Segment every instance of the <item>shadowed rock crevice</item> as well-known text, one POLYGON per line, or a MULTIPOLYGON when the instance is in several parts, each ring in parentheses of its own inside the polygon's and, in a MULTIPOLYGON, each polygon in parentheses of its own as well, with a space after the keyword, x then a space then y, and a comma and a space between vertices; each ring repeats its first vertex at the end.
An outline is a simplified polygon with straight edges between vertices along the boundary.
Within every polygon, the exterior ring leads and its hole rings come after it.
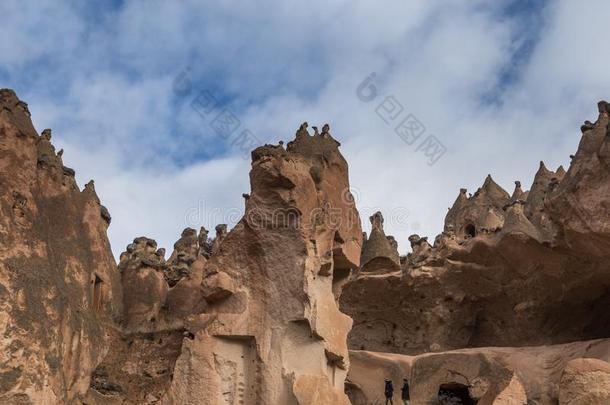
POLYGON ((441 405, 474 405, 478 403, 470 396, 468 386, 462 384, 456 383, 446 383, 439 386, 438 399, 438 403, 441 405))

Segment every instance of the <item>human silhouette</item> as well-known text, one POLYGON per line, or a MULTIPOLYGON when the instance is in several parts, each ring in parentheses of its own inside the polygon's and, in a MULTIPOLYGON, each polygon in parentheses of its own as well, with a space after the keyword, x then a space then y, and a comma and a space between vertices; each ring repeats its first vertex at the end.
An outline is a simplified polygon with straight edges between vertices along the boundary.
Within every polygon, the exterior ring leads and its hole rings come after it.
POLYGON ((393 386, 391 380, 387 379, 385 379, 385 392, 384 390, 386 400, 385 405, 389 404, 394 405, 393 402, 393 393, 394 391, 393 386))
POLYGON ((404 404, 405 405, 409 405, 410 403, 410 394, 409 385, 407 379, 403 379, 403 385, 401 389, 401 397, 404 404))

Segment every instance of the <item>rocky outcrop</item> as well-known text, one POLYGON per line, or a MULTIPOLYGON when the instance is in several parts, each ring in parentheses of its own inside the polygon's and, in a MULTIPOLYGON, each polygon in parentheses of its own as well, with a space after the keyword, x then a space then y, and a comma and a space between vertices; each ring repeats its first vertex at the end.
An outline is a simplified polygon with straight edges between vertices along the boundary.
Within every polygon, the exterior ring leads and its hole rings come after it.
POLYGON ((361 264, 360 271, 364 273, 373 274, 381 271, 386 272, 396 271, 400 270, 400 261, 396 242, 394 238, 385 234, 383 227, 383 217, 380 212, 376 212, 369 218, 371 223, 371 231, 369 236, 364 240, 361 257, 361 264))
POLYGON ((62 151, 56 152, 48 129, 38 136, 32 127, 27 107, 12 91, 2 90, 0 94, 0 209, 2 213, 0 227, 0 320, 4 329, 0 367, 0 403, 65 404, 186 404, 195 403, 300 404, 349 404, 342 386, 350 364, 346 341, 352 320, 338 310, 338 297, 352 270, 359 267, 363 238, 359 216, 349 189, 347 166, 326 124, 321 134, 310 136, 304 124, 288 147, 268 145, 252 151, 251 192, 248 196, 244 218, 229 233, 226 225, 216 226, 216 238, 209 240, 207 230, 185 229, 168 259, 153 239, 138 236, 115 264, 105 232, 112 219, 95 194, 93 181, 80 192, 72 170, 63 166, 62 151))
POLYGON ((186 341, 176 364, 172 385, 165 399, 166 403, 211 403, 221 397, 226 403, 303 404, 348 404, 343 389, 343 382, 349 366, 346 339, 352 320, 339 312, 336 300, 343 282, 359 264, 362 231, 353 199, 348 198, 347 165, 330 134, 310 137, 304 124, 287 147, 267 145, 252 152, 251 189, 243 219, 226 236, 219 230, 212 256, 206 264, 202 283, 209 305, 204 312, 187 320, 187 329, 193 333, 193 340, 186 341), (198 381, 187 386, 186 381, 198 381))
POLYGON ((362 274, 347 284, 341 299, 341 308, 355 320, 350 337, 350 348, 409 354, 415 354, 473 347, 496 346, 516 347, 555 344, 606 337, 610 334, 610 319, 605 308, 610 298, 608 211, 610 163, 606 154, 610 140, 607 134, 608 112, 602 109, 594 127, 585 131, 578 151, 566 173, 561 167, 554 173, 541 163, 530 192, 523 192, 518 182, 512 198, 488 176, 482 187, 469 198, 463 188, 447 215, 444 232, 436 238, 434 246, 422 253, 417 236, 413 237, 411 258, 402 265, 402 272, 368 277, 362 274))
MULTIPOLYGON (((441 384, 447 391, 469 389, 471 398, 483 403, 521 403, 536 404, 559 403, 606 403, 601 366, 588 364, 565 365, 568 360, 580 357, 595 357, 607 361, 606 351, 589 352, 592 346, 607 346, 607 342, 561 344, 609 337, 610 319, 607 314, 610 286, 608 213, 609 177, 608 103, 600 103, 600 114, 596 123, 585 126, 579 148, 567 172, 561 167, 554 172, 541 163, 530 191, 523 191, 518 181, 511 197, 488 176, 482 187, 469 197, 463 188, 447 215, 444 232, 436 238, 433 246, 422 249, 418 235, 411 236, 412 251, 402 265, 402 273, 380 271, 375 277, 361 274, 346 285, 341 298, 341 309, 355 320, 349 339, 350 349, 397 353, 413 357, 400 357, 400 362, 410 361, 413 366, 408 375, 412 378, 414 403, 436 403, 441 384), (476 395, 471 391, 481 377, 485 379, 488 395, 476 395), (580 394, 586 402, 573 402, 580 394), (542 369, 537 368, 541 358, 545 359, 542 369), (485 346, 506 347, 502 349, 490 349, 485 346)), ((352 368, 349 379, 354 385, 358 368, 352 368)), ((387 376, 394 372, 394 365, 388 365, 387 376)), ((364 360, 363 369, 373 360, 364 360)), ((359 393, 369 400, 374 397, 359 393)))
POLYGON ((462 239, 474 238, 477 234, 484 233, 486 234, 495 232, 502 228, 504 220, 503 210, 510 199, 508 193, 504 190, 488 175, 482 187, 477 190, 472 197, 466 197, 467 189, 461 189, 459 195, 454 204, 450 209, 445 220, 445 231, 451 230, 456 233, 462 239))
MULTIPOLYGON (((198 235, 196 230, 191 228, 186 228, 183 231, 179 240, 174 245, 174 251, 168 261, 168 265, 165 271, 165 278, 170 287, 174 287, 181 279, 191 277, 191 265, 201 256, 199 252, 200 248, 199 244, 201 239, 198 235)), ((203 236, 207 239, 207 234, 203 236)))
POLYGON ((119 268, 124 294, 124 326, 131 329, 136 329, 156 320, 168 294, 168 286, 163 276, 163 270, 166 266, 163 249, 157 249, 157 241, 144 237, 138 237, 128 246, 126 251, 121 254, 119 268))
POLYGON ((252 190, 246 201, 246 211, 242 220, 228 233, 226 224, 217 226, 215 240, 208 239, 206 230, 184 229, 168 261, 152 239, 136 238, 121 257, 120 268, 125 296, 125 316, 116 346, 123 347, 125 339, 138 349, 124 357, 108 356, 96 371, 99 376, 88 394, 88 400, 95 404, 125 400, 169 404, 210 403, 323 404, 348 402, 343 390, 343 383, 349 364, 346 341, 352 320, 339 312, 337 301, 343 284, 359 263, 362 241, 359 217, 349 191, 347 165, 330 134, 311 137, 303 127, 288 147, 266 145, 254 151, 251 175, 252 190), (154 349, 167 355, 155 361, 152 372, 126 372, 119 366, 128 362, 146 362, 154 349), (156 384, 150 399, 136 385, 149 384, 156 384), (146 344, 147 339, 159 344, 146 344))
POLYGON ((610 121, 609 115, 610 105, 605 102, 599 102, 599 117, 592 128, 583 133, 578 149, 567 172, 548 198, 547 210, 552 222, 557 226, 558 243, 582 256, 602 257, 607 256, 610 249, 610 223, 607 219, 610 213, 610 206, 607 201, 610 190, 610 139, 608 125, 610 121))
POLYGON ((366 405, 384 400, 384 378, 392 380, 395 390, 394 401, 398 404, 403 378, 409 382, 412 404, 470 403, 500 405, 551 404, 606 404, 608 396, 607 383, 610 339, 599 340, 551 346, 515 348, 503 347, 468 349, 413 356, 363 351, 350 351, 351 365, 346 388, 353 405, 366 405))
POLYGON ((371 233, 363 236, 359 216, 349 189, 347 164, 326 124, 311 137, 304 122, 291 143, 258 147, 252 153, 251 192, 245 195, 245 215, 231 231, 222 223, 211 240, 205 228, 183 230, 169 258, 153 239, 137 236, 115 264, 106 235, 112 217, 97 197, 92 180, 80 191, 71 168, 64 166, 63 151, 54 150, 51 130, 35 133, 26 105, 11 90, 0 90, 0 322, 5 332, 0 340, 0 402, 10 404, 278 404, 287 405, 369 404, 382 399, 384 378, 394 381, 396 402, 404 378, 410 383, 412 403, 545 404, 608 403, 610 336, 610 221, 610 167, 609 104, 600 102, 597 122, 583 124, 581 144, 568 169, 549 170, 541 163, 530 191, 524 191, 518 181, 511 196, 489 177, 471 197, 463 188, 446 216, 444 230, 430 244, 427 237, 410 235, 411 253, 399 259, 396 239, 385 234, 381 212, 371 216, 371 233))
POLYGON ((566 405, 605 404, 610 403, 610 363, 600 360, 592 358, 578 358, 568 362, 561 377, 559 397, 559 404, 566 405))
POLYGON ((100 204, 92 182, 81 191, 76 185, 73 171, 63 166, 61 152, 57 154, 51 143, 51 130, 46 130, 39 136, 32 125, 27 105, 18 99, 13 90, 0 90, 0 323, 3 333, 0 339, 0 403, 39 404, 75 403, 87 392, 93 371, 109 350, 109 326, 120 322, 123 313, 121 283, 106 234, 110 215, 100 204))

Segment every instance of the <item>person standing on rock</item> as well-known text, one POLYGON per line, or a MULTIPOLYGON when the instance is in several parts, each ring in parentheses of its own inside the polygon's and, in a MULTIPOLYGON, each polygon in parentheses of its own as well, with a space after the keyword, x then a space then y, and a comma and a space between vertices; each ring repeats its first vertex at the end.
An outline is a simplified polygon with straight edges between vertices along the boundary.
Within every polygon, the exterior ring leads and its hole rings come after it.
POLYGON ((393 393, 394 391, 393 386, 391 380, 387 379, 385 379, 385 399, 386 397, 385 405, 389 404, 394 405, 393 402, 393 393))
POLYGON ((403 386, 401 389, 401 397, 404 404, 405 405, 410 405, 410 393, 408 381, 405 377, 403 380, 403 386))

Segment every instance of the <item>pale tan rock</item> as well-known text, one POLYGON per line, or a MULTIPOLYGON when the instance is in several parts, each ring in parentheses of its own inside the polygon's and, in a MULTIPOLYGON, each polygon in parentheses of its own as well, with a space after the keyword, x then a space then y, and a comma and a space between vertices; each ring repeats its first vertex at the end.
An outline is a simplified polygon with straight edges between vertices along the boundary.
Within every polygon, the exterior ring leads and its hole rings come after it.
POLYGON ((551 220, 547 201, 560 182, 564 175, 562 166, 560 168, 562 172, 558 174, 547 169, 541 160, 539 169, 535 176, 534 180, 525 205, 525 214, 530 221, 537 228, 542 240, 551 241, 555 238, 557 231, 556 226, 551 220))
POLYGON ((509 383, 492 402, 492 405, 526 405, 528 401, 527 400, 527 396, 519 377, 514 373, 509 383))
POLYGON ((369 218, 372 228, 370 234, 363 245, 361 260, 361 272, 368 273, 375 273, 397 271, 400 269, 400 264, 397 246, 392 241, 385 233, 383 227, 383 217, 381 212, 376 212, 369 218))
POLYGON ((215 227, 216 235, 211 250, 211 254, 215 254, 219 250, 222 243, 226 237, 227 233, 227 225, 225 224, 220 224, 215 227))
POLYGON ((597 373, 607 369, 606 361, 610 359, 610 339, 602 339, 594 341, 576 342, 562 345, 531 347, 502 347, 476 348, 411 356, 350 350, 351 365, 346 388, 353 405, 364 405, 383 400, 384 378, 392 379, 395 390, 395 403, 399 397, 397 391, 405 377, 410 382, 411 402, 415 404, 438 404, 441 387, 460 387, 479 404, 508 404, 512 405, 535 404, 544 405, 562 403, 562 399, 568 392, 572 399, 584 395, 590 402, 575 402, 596 404, 601 403, 595 395, 605 395, 605 377, 597 373), (585 386, 593 394, 587 398, 585 386))
POLYGON ((416 234, 409 236, 412 252, 407 255, 407 260, 412 266, 416 266, 420 263, 424 261, 431 255, 432 247, 427 241, 427 237, 423 237, 423 238, 416 234))
POLYGON ((262 146, 252 152, 251 193, 245 195, 245 216, 229 233, 226 225, 216 226, 216 239, 210 241, 207 230, 184 229, 168 260, 152 239, 139 237, 125 249, 117 269, 106 235, 112 216, 101 204, 91 180, 80 192, 71 169, 63 164, 63 152, 54 150, 51 129, 38 136, 31 124, 28 107, 10 90, 0 90, 0 328, 0 403, 63 404, 320 404, 368 404, 383 400, 383 379, 392 379, 398 404, 403 377, 410 381, 413 404, 447 403, 459 397, 482 404, 608 403, 610 344, 607 338, 610 243, 610 178, 609 103, 600 102, 598 121, 584 124, 580 146, 567 172, 560 166, 554 173, 541 164, 529 193, 518 182, 511 197, 490 176, 470 198, 463 188, 445 220, 445 228, 431 246, 426 237, 410 236, 412 253, 399 259, 396 240, 384 233, 381 213, 371 216, 372 233, 363 245, 359 216, 349 189, 347 166, 327 125, 312 137, 305 122, 285 150, 283 144, 262 146), (350 351, 346 343, 353 319, 349 341, 351 348, 388 352, 350 351))
POLYGON ((175 317, 185 317, 189 315, 203 312, 207 306, 202 288, 203 275, 205 270, 206 260, 204 256, 198 256, 196 260, 191 263, 188 267, 188 277, 182 276, 178 282, 174 286, 169 288, 166 301, 167 312, 175 317))
POLYGON ((436 238, 434 246, 423 255, 411 253, 418 260, 405 260, 401 275, 383 274, 351 280, 345 287, 341 299, 341 309, 356 320, 348 339, 352 349, 415 354, 471 347, 494 346, 516 347, 557 344, 607 336, 607 288, 610 284, 607 262, 610 258, 609 195, 610 167, 602 158, 604 145, 608 144, 608 112, 604 109, 593 129, 585 131, 578 151, 567 172, 561 167, 554 173, 541 163, 530 193, 524 192, 518 183, 511 199, 489 176, 481 188, 470 198, 463 188, 445 220, 445 231, 436 238))
POLYGON ((121 256, 119 267, 124 295, 124 326, 131 330, 146 329, 150 323, 158 320, 161 309, 165 304, 169 288, 163 273, 165 262, 157 252, 157 244, 154 240, 144 237, 137 237, 121 256))
POLYGON ((346 162, 337 150, 337 143, 329 136, 308 136, 304 124, 286 150, 281 146, 266 146, 254 150, 251 177, 252 190, 247 199, 245 217, 225 236, 206 264, 203 277, 203 291, 210 304, 202 314, 190 317, 187 326, 194 334, 194 340, 186 342, 174 371, 174 382, 162 401, 173 404, 210 403, 221 398, 225 403, 270 404, 348 404, 342 386, 349 366, 346 338, 352 320, 340 312, 336 300, 340 293, 340 287, 352 270, 358 267, 362 233, 357 212, 349 191, 346 162), (185 381, 198 381, 196 385, 186 386, 185 381))
POLYGON ((610 214, 610 207, 607 202, 607 197, 610 192, 610 173, 607 166, 610 161, 610 138, 607 134, 609 121, 608 112, 604 110, 600 112, 599 117, 592 130, 583 134, 577 151, 565 175, 559 184, 548 197, 547 210, 550 217, 561 218, 556 222, 557 230, 556 243, 578 252, 596 257, 607 256, 610 249, 610 223, 607 219, 610 214), (592 234, 596 237, 586 237, 592 234))
POLYGON ((512 203, 519 200, 524 201, 526 201, 528 197, 528 193, 523 191, 521 187, 521 182, 519 181, 515 181, 515 188, 509 202, 512 203))
POLYGON ((400 389, 404 378, 410 378, 413 357, 395 354, 380 353, 364 351, 350 350, 350 360, 351 364, 346 383, 346 390, 353 405, 366 405, 378 403, 385 404, 384 389, 384 380, 389 379, 392 381, 395 391, 394 399, 395 403, 400 404, 400 389))
POLYGON ((521 200, 517 200, 506 207, 506 214, 501 235, 508 235, 510 234, 515 235, 522 234, 537 241, 542 241, 541 231, 534 225, 530 221, 526 216, 523 206, 526 204, 521 200))
POLYGON ((118 322, 123 311, 120 279, 106 234, 108 223, 102 216, 102 208, 92 184, 81 191, 77 188, 71 171, 64 170, 60 154, 56 153, 50 142, 50 130, 39 137, 32 125, 27 105, 19 100, 13 91, 4 89, 0 93, 0 328, 0 403, 45 404, 73 403, 87 392, 93 371, 110 348, 106 325, 118 322))
POLYGON ((204 299, 209 302, 216 302, 228 297, 235 293, 235 287, 232 279, 226 273, 218 272, 219 273, 208 274, 201 282, 202 291, 204 299))
POLYGON ((458 197, 449 211, 445 219, 445 230, 452 229, 460 239, 467 240, 480 235, 483 231, 490 232, 490 228, 494 229, 502 227, 503 219, 503 209, 510 200, 508 193, 503 189, 488 175, 484 182, 483 186, 476 191, 472 197, 466 197, 466 189, 461 189, 458 197))
POLYGON ((610 363, 601 360, 589 358, 580 358, 569 361, 562 373, 559 391, 559 405, 600 405, 610 403, 610 363))

